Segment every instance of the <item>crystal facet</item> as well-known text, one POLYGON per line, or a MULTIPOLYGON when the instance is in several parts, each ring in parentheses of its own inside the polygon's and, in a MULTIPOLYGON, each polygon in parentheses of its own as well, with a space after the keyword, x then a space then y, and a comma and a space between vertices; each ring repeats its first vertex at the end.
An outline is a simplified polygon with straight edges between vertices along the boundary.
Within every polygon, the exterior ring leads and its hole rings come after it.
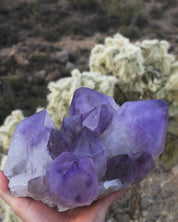
POLYGON ((126 102, 119 108, 112 98, 88 88, 80 88, 75 91, 69 112, 69 116, 64 119, 60 130, 56 130, 49 116, 45 110, 33 115, 19 123, 13 137, 4 171, 9 180, 9 187, 12 194, 16 196, 28 196, 41 201, 49 205, 50 207, 57 206, 58 210, 62 211, 80 206, 91 204, 93 201, 106 195, 111 192, 115 191, 139 182, 154 168, 154 159, 160 155, 164 150, 166 134, 168 107, 167 103, 163 100, 154 100, 126 102))
POLYGON ((99 192, 99 189, 97 181, 97 176, 94 168, 94 164, 92 159, 84 156, 79 156, 68 152, 64 152, 59 156, 47 167, 46 172, 46 182, 49 188, 49 192, 53 198, 54 196, 54 201, 60 204, 60 203, 67 202, 68 207, 74 206, 89 205, 97 196, 99 192))
POLYGON ((159 156, 162 152, 164 148, 166 136, 167 119, 168 107, 167 103, 163 100, 147 100, 143 101, 125 102, 115 113, 111 124, 100 137, 100 139, 107 148, 107 154, 108 158, 121 154, 126 154, 131 155, 138 152, 147 152, 151 154, 154 159, 159 156))

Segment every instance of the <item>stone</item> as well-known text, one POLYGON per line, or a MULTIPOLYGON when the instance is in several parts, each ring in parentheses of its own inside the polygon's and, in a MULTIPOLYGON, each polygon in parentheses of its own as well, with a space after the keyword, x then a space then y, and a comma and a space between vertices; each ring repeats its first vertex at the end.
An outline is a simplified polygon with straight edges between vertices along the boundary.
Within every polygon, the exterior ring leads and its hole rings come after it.
POLYGON ((44 70, 42 70, 38 72, 35 74, 35 77, 38 79, 44 80, 46 75, 46 71, 44 70))
POLYGON ((112 98, 88 88, 80 88, 75 91, 69 111, 69 116, 65 118, 59 130, 55 128, 49 116, 45 110, 35 114, 20 122, 16 129, 9 151, 4 171, 9 180, 9 186, 11 193, 15 196, 24 197, 28 196, 47 204, 51 207, 57 206, 58 211, 63 211, 81 206, 90 205, 93 201, 102 197, 112 192, 128 187, 141 181, 154 167, 154 160, 164 151, 166 133, 168 106, 164 100, 154 100, 126 102, 120 108, 112 98))
POLYGON ((64 64, 68 62, 69 58, 69 56, 67 50, 62 50, 62 51, 54 53, 53 55, 52 53, 50 57, 52 61, 58 61, 60 63, 64 64))
POLYGON ((16 54, 15 53, 14 58, 18 66, 20 66, 24 67, 29 65, 29 61, 26 59, 21 55, 16 54))
POLYGON ((61 76, 61 74, 59 70, 57 69, 53 71, 49 73, 48 73, 45 79, 45 83, 46 82, 54 81, 60 78, 61 76))
POLYGON ((76 67, 73 63, 69 62, 67 62, 65 68, 67 71, 71 72, 72 70, 76 68, 76 67))

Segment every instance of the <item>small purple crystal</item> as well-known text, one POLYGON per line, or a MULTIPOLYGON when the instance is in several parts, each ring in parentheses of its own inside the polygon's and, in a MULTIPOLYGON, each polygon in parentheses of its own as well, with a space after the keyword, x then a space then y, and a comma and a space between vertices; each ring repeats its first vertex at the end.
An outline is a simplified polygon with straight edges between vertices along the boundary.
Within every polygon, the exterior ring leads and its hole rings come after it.
POLYGON ((112 98, 88 88, 80 88, 75 91, 69 112, 69 116, 64 119, 60 130, 56 130, 49 116, 45 110, 38 113, 24 120, 17 126, 9 151, 6 165, 4 171, 9 180, 9 187, 12 194, 16 196, 28 196, 42 201, 52 207, 57 206, 58 210, 62 211, 79 206, 88 205, 97 199, 109 193, 140 182, 154 167, 154 159, 160 155, 164 150, 166 135, 168 108, 167 103, 163 100, 154 100, 126 102, 119 108, 112 98))
POLYGON ((88 88, 83 87, 81 88, 76 90, 73 97, 69 111, 69 115, 71 116, 76 115, 81 115, 85 118, 88 114, 96 108, 104 104, 110 106, 113 110, 117 110, 118 107, 113 98, 110 97, 98 92, 88 88))

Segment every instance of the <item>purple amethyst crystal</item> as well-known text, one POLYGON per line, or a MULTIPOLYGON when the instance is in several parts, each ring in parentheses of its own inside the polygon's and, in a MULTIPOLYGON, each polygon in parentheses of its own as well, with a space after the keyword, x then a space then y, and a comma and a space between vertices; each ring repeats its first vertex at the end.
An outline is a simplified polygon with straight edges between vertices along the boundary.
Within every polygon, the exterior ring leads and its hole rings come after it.
POLYGON ((131 160, 127 154, 121 154, 123 155, 118 155, 113 157, 110 159, 108 159, 107 164, 106 176, 108 180, 110 180, 117 179, 117 178, 121 181, 124 186, 128 186, 132 184, 134 181, 134 170, 133 165, 131 160))
POLYGON ((54 159, 60 155, 62 153, 68 151, 70 151, 72 142, 72 138, 71 134, 66 132, 62 130, 55 130, 55 129, 51 131, 47 146, 51 157, 54 159))
POLYGON ((64 119, 60 130, 56 130, 49 116, 45 110, 38 113, 22 121, 18 126, 15 132, 9 151, 6 165, 4 171, 9 180, 9 187, 12 194, 16 196, 28 196, 42 201, 50 206, 57 206, 58 210, 61 211, 76 207, 90 204, 95 200, 109 193, 140 182, 154 167, 154 159, 162 153, 165 145, 167 121, 168 107, 167 103, 163 100, 154 100, 126 102, 119 108, 112 98, 103 94, 87 88, 81 88, 76 90, 69 111, 69 116, 64 119))
POLYGON ((97 137, 92 131, 85 127, 78 135, 74 140, 72 146, 74 150, 73 152, 78 155, 82 156, 86 156, 92 158, 94 162, 96 172, 99 178, 99 179, 103 177, 105 173, 106 169, 106 151, 105 147, 97 137))
POLYGON ((105 104, 104 104, 100 106, 95 108, 84 120, 82 125, 88 128, 98 134, 100 134, 104 132, 107 128, 111 122, 111 121, 113 117, 113 109, 105 104))
POLYGON ((109 106, 114 110, 116 110, 118 107, 113 98, 110 97, 98 92, 88 88, 83 87, 81 88, 76 90, 73 97, 69 111, 69 115, 81 115, 85 118, 88 114, 96 108, 104 104, 109 106))
POLYGON ((67 202, 68 207, 75 206, 88 205, 96 198, 99 193, 99 189, 97 180, 97 176, 95 171, 94 164, 92 159, 85 156, 79 156, 68 152, 64 152, 55 159, 46 169, 46 182, 49 188, 49 192, 54 199, 54 201, 60 204, 62 202, 67 202))
POLYGON ((122 154, 126 154, 130 155, 134 154, 138 152, 145 152, 150 153, 154 159, 160 155, 164 149, 166 134, 167 121, 168 107, 167 103, 163 100, 147 100, 143 101, 139 101, 127 102, 122 105, 114 114, 112 122, 110 125, 100 137, 100 139, 107 148, 107 157, 110 158, 117 155, 122 154))
POLYGON ((52 160, 48 153, 47 146, 49 138, 51 131, 55 128, 47 112, 44 110, 33 115, 19 123, 15 131, 11 144, 8 154, 8 156, 4 172, 9 178, 17 176, 22 173, 27 174, 33 172, 41 174, 44 170, 43 167, 48 164, 52 160))
POLYGON ((64 119, 62 125, 62 130, 71 134, 74 136, 78 134, 81 130, 83 128, 83 124, 81 123, 83 123, 81 115, 75 115, 73 116, 69 116, 65 118, 64 119))

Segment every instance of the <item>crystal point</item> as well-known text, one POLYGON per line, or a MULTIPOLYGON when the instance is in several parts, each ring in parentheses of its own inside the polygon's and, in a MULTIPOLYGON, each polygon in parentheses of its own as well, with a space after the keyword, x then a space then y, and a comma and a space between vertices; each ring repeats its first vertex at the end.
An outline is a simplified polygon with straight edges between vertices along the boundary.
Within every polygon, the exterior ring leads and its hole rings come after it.
POLYGON ((11 144, 8 154, 8 156, 4 171, 7 177, 10 178, 20 174, 21 173, 29 173, 34 172, 38 173, 42 172, 44 167, 51 159, 48 154, 47 149, 46 149, 51 130, 55 128, 47 112, 45 110, 33 115, 26 119, 20 122, 15 131, 11 144))
POLYGON ((168 107, 167 103, 163 100, 147 100, 143 101, 125 102, 114 114, 112 122, 105 132, 100 136, 100 139, 107 148, 108 146, 107 153, 108 158, 112 158, 110 157, 121 154, 128 154, 130 155, 139 152, 146 152, 151 154, 154 159, 160 155, 164 149, 165 144, 167 123, 168 107))
POLYGON ((87 156, 93 159, 96 171, 99 178, 103 178, 101 177, 104 176, 106 169, 106 149, 99 139, 96 136, 92 131, 86 128, 85 127, 75 139, 73 143, 74 153, 80 155, 87 156))
POLYGON ((81 114, 85 117, 88 113, 97 107, 103 105, 101 104, 106 104, 110 106, 111 106, 115 111, 118 107, 113 98, 110 97, 98 92, 88 88, 84 87, 77 89, 74 94, 69 111, 69 115, 76 115, 81 114))
POLYGON ((49 141, 47 146, 50 154, 53 159, 60 155, 62 153, 68 151, 70 151, 70 147, 72 143, 72 136, 68 133, 61 130, 57 130, 53 129, 50 134, 49 141))
POLYGON ((87 157, 74 155, 68 152, 64 152, 51 163, 47 168, 46 180, 49 188, 49 192, 50 192, 52 196, 55 196, 55 201, 60 203, 66 201, 69 206, 75 206, 88 205, 95 199, 99 192, 97 181, 97 176, 94 169, 94 164, 92 159, 87 157))

